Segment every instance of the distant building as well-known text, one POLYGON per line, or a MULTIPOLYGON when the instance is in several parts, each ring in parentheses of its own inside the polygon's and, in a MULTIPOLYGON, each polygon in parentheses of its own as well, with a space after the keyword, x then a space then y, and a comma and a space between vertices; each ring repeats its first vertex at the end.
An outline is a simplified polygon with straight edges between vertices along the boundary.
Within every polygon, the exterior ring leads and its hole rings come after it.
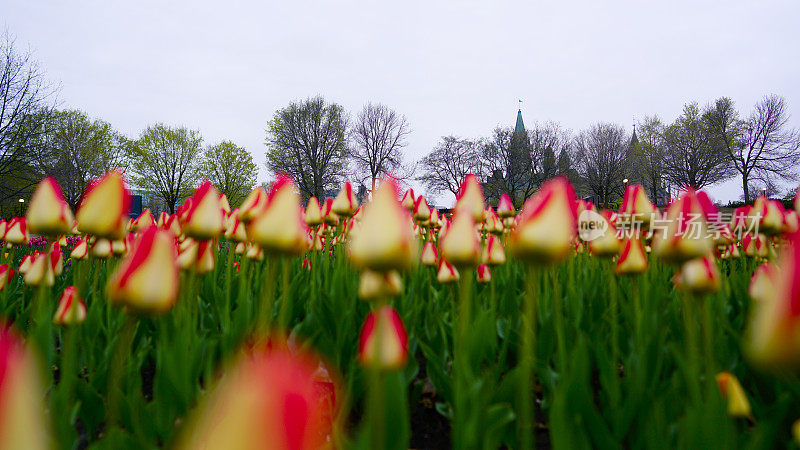
POLYGON ((520 108, 517 114, 515 126, 510 139, 508 150, 509 166, 504 174, 501 169, 495 169, 482 185, 487 203, 496 205, 502 193, 507 193, 516 205, 520 205, 524 202, 526 193, 519 191, 515 191, 513 187, 525 186, 530 184, 533 171, 531 156, 531 144, 524 123, 520 108))

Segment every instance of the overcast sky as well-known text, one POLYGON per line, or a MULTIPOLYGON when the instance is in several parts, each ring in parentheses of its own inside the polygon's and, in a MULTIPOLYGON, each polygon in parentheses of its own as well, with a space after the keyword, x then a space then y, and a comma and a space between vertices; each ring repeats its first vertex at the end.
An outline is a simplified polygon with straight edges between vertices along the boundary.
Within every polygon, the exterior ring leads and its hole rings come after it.
MULTIPOLYGON (((260 167, 260 181, 269 179, 264 163, 265 126, 275 110, 294 100, 320 94, 355 113, 367 101, 382 102, 406 115, 412 127, 407 154, 412 162, 427 153, 442 135, 485 136, 496 125, 513 126, 519 98, 526 123, 551 119, 575 131, 602 120, 631 126, 634 119, 655 113, 671 122, 687 101, 707 103, 720 96, 731 96, 744 116, 763 95, 777 92, 788 100, 792 126, 800 127, 800 4, 797 0, 699 1, 447 1, 289 1, 283 2, 189 1, 149 2, 0 0, 0 24, 16 37, 19 48, 31 47, 50 80, 61 83, 61 107, 82 109, 91 116, 104 119, 131 137, 149 124, 160 122, 199 129, 208 145, 227 138, 250 150, 260 167)), ((709 189, 715 199, 726 201, 742 194, 736 181, 709 189)))

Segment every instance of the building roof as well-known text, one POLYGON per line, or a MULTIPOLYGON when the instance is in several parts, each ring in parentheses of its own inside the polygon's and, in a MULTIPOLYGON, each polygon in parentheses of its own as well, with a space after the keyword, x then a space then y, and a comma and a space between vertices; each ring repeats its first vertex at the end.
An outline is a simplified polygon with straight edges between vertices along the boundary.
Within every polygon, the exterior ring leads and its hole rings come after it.
POLYGON ((525 133, 525 129, 521 113, 521 108, 518 112, 516 120, 516 124, 515 128, 514 133, 521 132, 525 133))

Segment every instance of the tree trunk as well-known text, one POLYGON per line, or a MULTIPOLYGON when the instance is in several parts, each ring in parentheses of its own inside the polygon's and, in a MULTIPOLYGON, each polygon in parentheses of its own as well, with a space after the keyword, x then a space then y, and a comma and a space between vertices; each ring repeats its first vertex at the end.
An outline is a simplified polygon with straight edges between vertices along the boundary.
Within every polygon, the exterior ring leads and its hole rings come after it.
POLYGON ((743 188, 744 200, 744 204, 749 203, 749 192, 748 179, 747 175, 742 175, 743 188))

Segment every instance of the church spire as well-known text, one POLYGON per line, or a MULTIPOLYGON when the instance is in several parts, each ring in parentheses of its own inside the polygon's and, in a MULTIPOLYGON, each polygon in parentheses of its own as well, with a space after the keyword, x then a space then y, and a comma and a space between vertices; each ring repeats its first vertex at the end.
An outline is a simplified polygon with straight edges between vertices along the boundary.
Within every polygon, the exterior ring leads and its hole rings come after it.
POLYGON ((518 111, 514 133, 516 133, 520 132, 525 133, 525 129, 522 117, 521 110, 520 108, 518 111))

